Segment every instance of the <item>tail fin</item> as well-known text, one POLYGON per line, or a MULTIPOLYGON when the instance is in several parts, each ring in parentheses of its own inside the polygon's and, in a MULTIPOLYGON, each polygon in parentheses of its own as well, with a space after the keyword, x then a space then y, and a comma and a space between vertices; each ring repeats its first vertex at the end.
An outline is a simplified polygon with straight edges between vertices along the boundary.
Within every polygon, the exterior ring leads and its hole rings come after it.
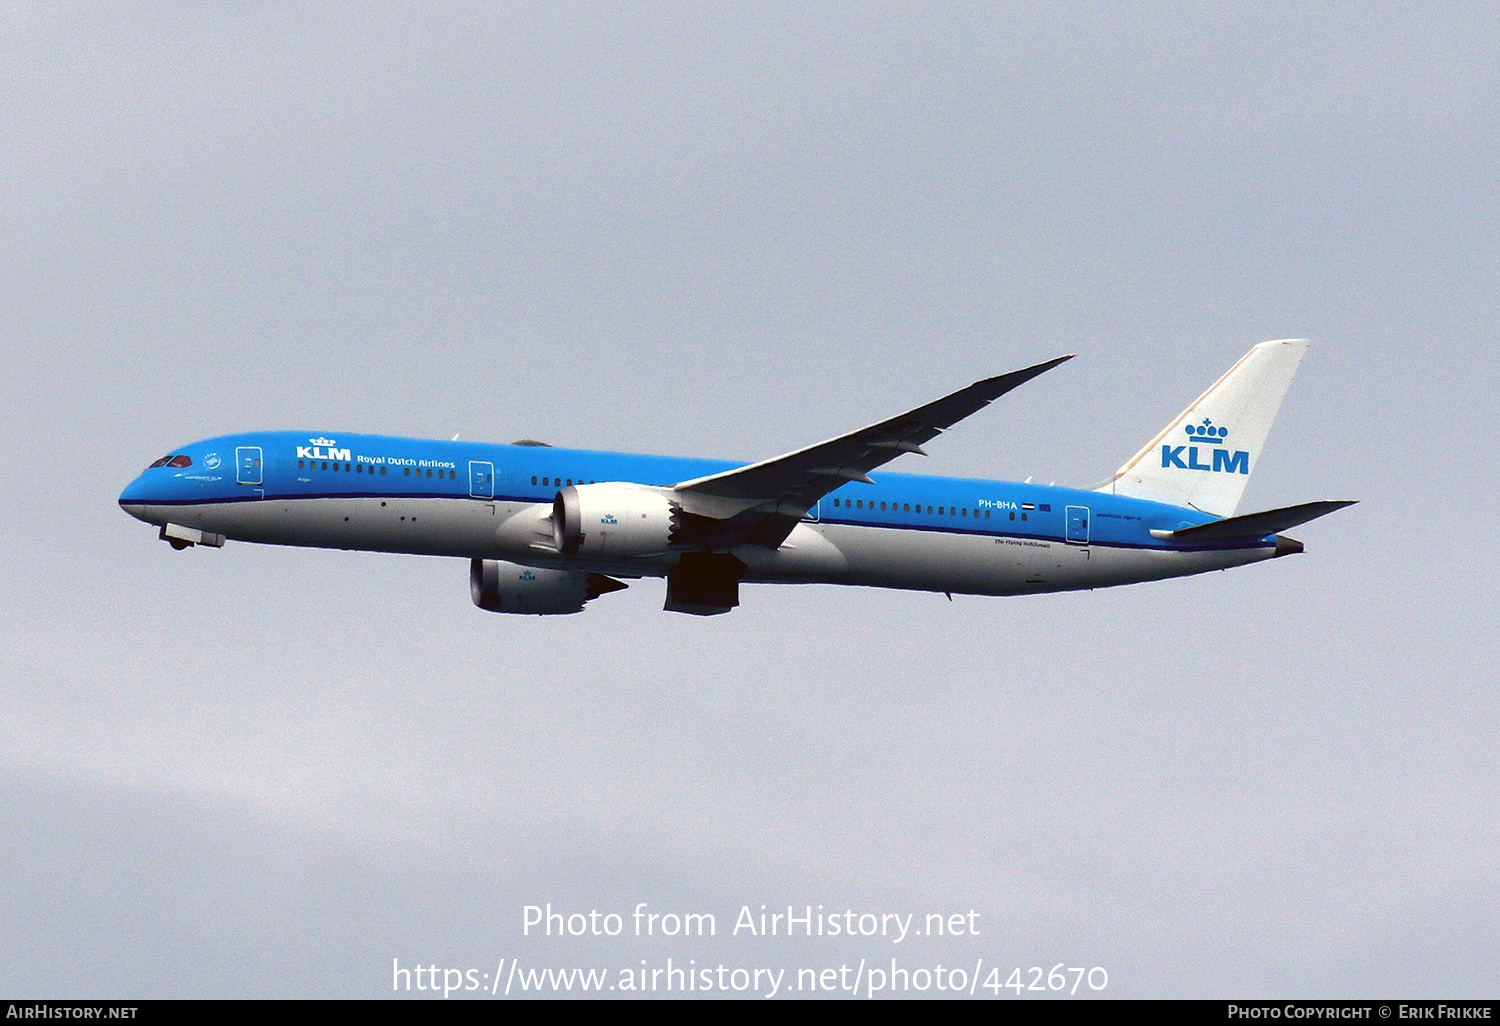
POLYGON ((1112 479, 1095 490, 1193 508, 1220 517, 1233 516, 1286 392, 1308 345, 1306 340, 1278 340, 1258 344, 1113 475, 1112 479))

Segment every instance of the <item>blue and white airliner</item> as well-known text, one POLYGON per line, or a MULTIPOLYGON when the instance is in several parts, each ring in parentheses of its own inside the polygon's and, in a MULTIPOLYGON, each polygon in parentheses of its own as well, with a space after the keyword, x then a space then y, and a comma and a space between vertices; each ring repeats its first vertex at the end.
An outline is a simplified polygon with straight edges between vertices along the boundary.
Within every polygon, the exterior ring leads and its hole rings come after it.
POLYGON ((119 504, 177 549, 224 546, 225 540, 468 558, 472 599, 482 609, 504 613, 565 614, 638 578, 665 577, 667 610, 700 615, 724 614, 739 604, 740 583, 829 583, 982 595, 1012 595, 1096 588, 1203 573, 1301 552, 1303 544, 1279 533, 1352 503, 1323 500, 1240 516, 1235 511, 1307 343, 1301 339, 1258 344, 1104 483, 1087 490, 1024 483, 872 472, 903 455, 926 455, 921 446, 1002 395, 1072 357, 1065 356, 982 381, 895 417, 813 446, 750 464, 560 448, 529 440, 507 444, 415 439, 325 431, 249 433, 219 437, 177 448, 154 462, 120 494, 119 504))

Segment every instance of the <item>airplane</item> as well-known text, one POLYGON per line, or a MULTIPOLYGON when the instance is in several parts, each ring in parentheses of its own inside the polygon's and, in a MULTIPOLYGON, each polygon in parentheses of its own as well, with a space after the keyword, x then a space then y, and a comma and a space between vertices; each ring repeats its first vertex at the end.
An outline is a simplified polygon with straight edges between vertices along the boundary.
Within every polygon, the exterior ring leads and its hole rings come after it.
POLYGON ((826 583, 979 595, 1018 595, 1105 587, 1204 573, 1303 552, 1303 544, 1280 533, 1353 503, 1329 499, 1237 516, 1236 508, 1307 345, 1306 340, 1275 340, 1257 345, 1104 482, 1091 489, 874 471, 905 455, 928 455, 922 446, 1004 394, 1073 357, 1063 356, 981 381, 894 417, 815 445, 750 464, 562 448, 528 439, 506 444, 292 431, 227 435, 177 448, 154 462, 121 493, 118 504, 178 550, 235 541, 467 558, 473 604, 492 612, 544 615, 578 613, 590 601, 648 576, 666 578, 665 610, 697 615, 723 614, 738 606, 741 583, 826 583))

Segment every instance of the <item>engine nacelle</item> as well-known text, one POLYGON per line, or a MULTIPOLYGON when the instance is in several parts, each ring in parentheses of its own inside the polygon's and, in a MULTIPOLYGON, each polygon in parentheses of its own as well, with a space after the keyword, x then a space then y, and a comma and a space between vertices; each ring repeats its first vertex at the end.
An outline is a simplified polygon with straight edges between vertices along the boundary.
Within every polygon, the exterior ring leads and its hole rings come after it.
POLYGON ((626 483, 609 482, 565 487, 555 497, 552 518, 555 545, 562 555, 605 557, 647 557, 661 555, 667 551, 672 527, 672 510, 668 499, 659 489, 626 483))
POLYGON ((625 584, 600 574, 528 567, 504 561, 472 559, 470 573, 471 595, 476 607, 495 612, 542 615, 576 613, 582 611, 586 602, 602 594, 624 588, 625 584))

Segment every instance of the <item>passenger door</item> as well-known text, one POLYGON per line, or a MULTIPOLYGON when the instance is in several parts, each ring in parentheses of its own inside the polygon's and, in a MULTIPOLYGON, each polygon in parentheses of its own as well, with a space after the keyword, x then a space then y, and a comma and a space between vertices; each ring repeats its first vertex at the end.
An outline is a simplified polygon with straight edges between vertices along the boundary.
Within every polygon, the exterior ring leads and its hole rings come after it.
POLYGON ((1087 506, 1066 506, 1066 520, 1065 539, 1069 544, 1087 545, 1089 541, 1089 524, 1090 510, 1087 506))
POLYGON ((262 453, 261 447, 255 446, 246 446, 236 448, 237 483, 244 485, 260 486, 263 482, 262 453))
POLYGON ((478 499, 492 499, 494 494, 494 468, 492 463, 487 461, 469 461, 469 493, 471 497, 478 499))

